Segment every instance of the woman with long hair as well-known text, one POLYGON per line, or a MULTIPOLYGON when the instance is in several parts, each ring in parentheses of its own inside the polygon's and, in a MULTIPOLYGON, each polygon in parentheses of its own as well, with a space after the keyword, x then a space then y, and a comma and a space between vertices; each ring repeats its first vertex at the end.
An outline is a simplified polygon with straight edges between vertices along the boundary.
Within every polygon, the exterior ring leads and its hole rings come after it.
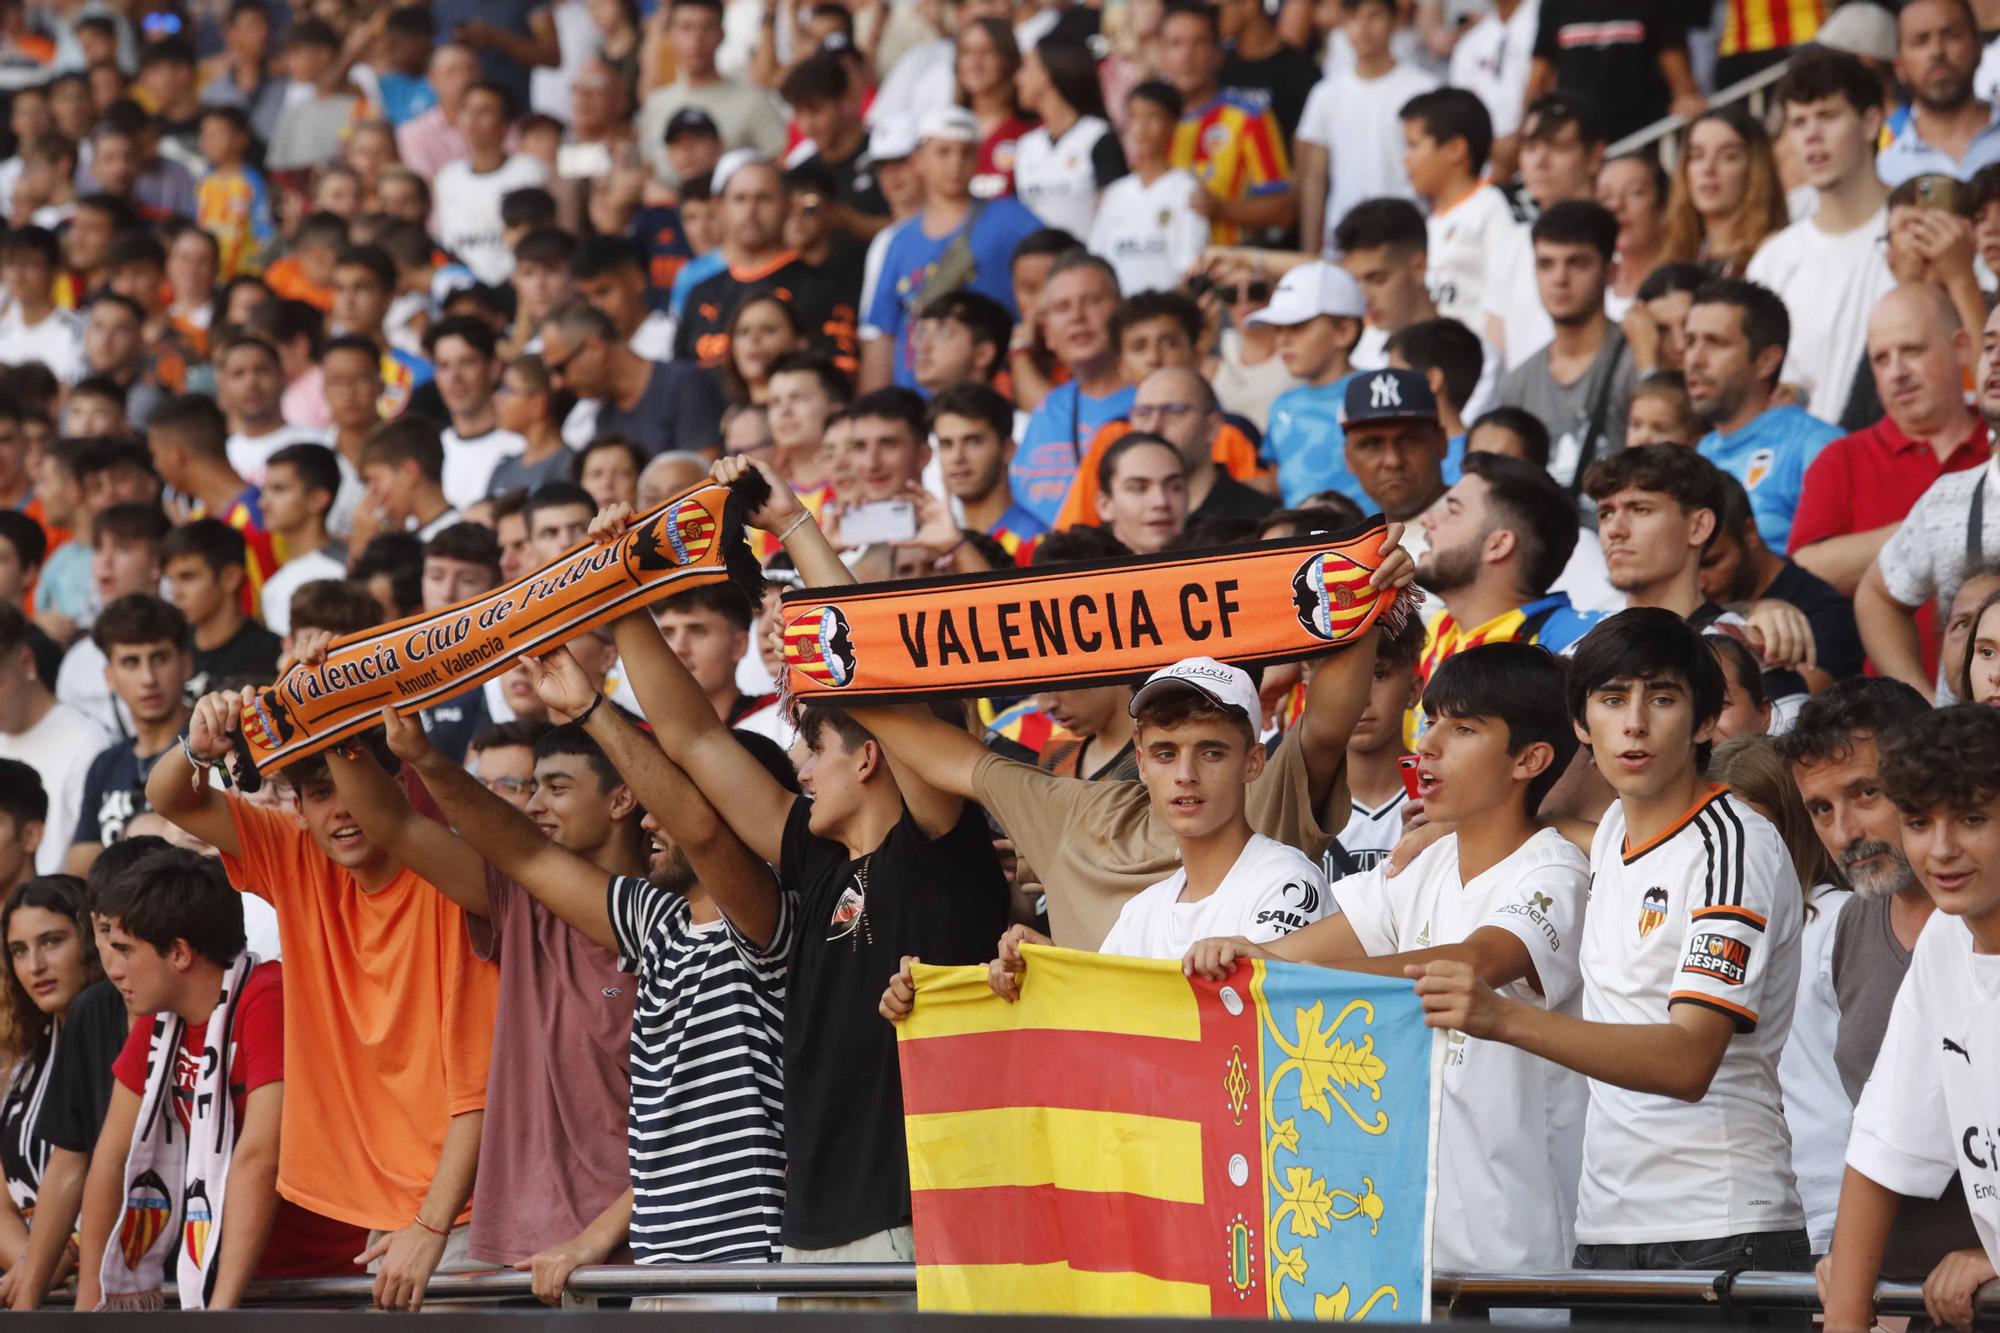
POLYGON ((810 336, 793 304, 767 293, 740 302, 729 322, 729 350, 723 369, 724 388, 731 404, 763 403, 767 400, 771 367, 786 354, 806 348, 810 336))
POLYGON ((28 1234, 26 1220, 33 1211, 49 1146, 35 1133, 63 1023, 75 996, 102 976, 85 900, 85 882, 75 876, 55 875, 29 879, 12 890, 0 911, 0 934, 7 948, 5 1062, 10 1068, 4 1099, 0 1099, 0 1167, 7 1180, 7 1207, 0 1210, 0 1265, 11 1270, 25 1252, 28 1234))
POLYGON ((1665 218, 1669 187, 1666 173, 1649 153, 1633 153, 1606 161, 1598 173, 1596 188, 1598 202, 1614 214, 1619 224, 1615 271, 1606 298, 1607 313, 1614 322, 1622 321, 1644 281, 1662 263, 1665 243, 1665 218))
POLYGON ((1805 901, 1793 1024, 1778 1065, 1785 1116, 1792 1138, 1792 1164, 1807 1217, 1808 1236, 1815 1254, 1829 1246, 1842 1178, 1852 1108, 1833 1057, 1840 1013, 1831 978, 1835 922, 1851 894, 1817 832, 1787 762, 1772 737, 1754 736, 1722 742, 1711 756, 1710 775, 1775 826, 1792 859, 1805 901))
POLYGON ((1103 189, 1128 171, 1119 139, 1108 124, 1095 59, 1083 42, 1050 36, 1024 55, 1015 83, 1022 107, 1040 118, 1041 123, 1018 141, 1015 166, 1015 193, 1045 225, 1081 237, 1088 236, 1103 189))
POLYGON ((1718 276, 1739 276, 1764 239, 1787 226, 1790 218, 1770 139, 1761 123, 1733 106, 1707 111, 1688 127, 1668 203, 1662 263, 1699 263, 1718 276))
POLYGON ((1017 142, 1031 126, 1023 115, 1014 82, 1023 62, 1011 25, 997 18, 981 18, 959 26, 954 67, 958 104, 974 112, 980 136, 979 161, 970 188, 975 199, 989 199, 1012 193, 1017 142))

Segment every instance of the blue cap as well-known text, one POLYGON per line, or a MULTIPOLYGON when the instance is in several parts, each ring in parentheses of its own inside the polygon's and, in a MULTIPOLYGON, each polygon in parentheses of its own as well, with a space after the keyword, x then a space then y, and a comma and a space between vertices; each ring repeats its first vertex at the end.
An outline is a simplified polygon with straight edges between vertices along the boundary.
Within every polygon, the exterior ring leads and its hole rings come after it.
POLYGON ((1385 368, 1379 370, 1360 372, 1350 378, 1345 391, 1343 423, 1349 426, 1366 422, 1420 419, 1436 423, 1438 419, 1436 402, 1424 375, 1407 369, 1385 368))

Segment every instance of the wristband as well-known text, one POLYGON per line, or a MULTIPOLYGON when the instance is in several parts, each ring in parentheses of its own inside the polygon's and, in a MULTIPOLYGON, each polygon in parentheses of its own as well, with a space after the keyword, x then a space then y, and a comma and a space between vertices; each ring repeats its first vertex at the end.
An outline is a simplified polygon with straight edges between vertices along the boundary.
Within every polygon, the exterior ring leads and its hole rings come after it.
POLYGON ((423 1220, 419 1214, 413 1217, 413 1223, 431 1234, 443 1238, 448 1238, 449 1232, 431 1226, 423 1220))
POLYGON ((604 694, 600 691, 595 693, 591 703, 579 714, 572 720, 574 725, 581 726, 585 725, 591 716, 604 701, 604 694))
POLYGON ((179 740, 184 755, 190 763, 198 770, 204 771, 220 767, 222 761, 214 759, 206 759, 196 755, 192 749, 188 736, 184 733, 179 740))
POLYGON ((777 536, 777 540, 782 544, 795 531, 812 517, 810 510, 804 510, 798 517, 781 532, 777 536))

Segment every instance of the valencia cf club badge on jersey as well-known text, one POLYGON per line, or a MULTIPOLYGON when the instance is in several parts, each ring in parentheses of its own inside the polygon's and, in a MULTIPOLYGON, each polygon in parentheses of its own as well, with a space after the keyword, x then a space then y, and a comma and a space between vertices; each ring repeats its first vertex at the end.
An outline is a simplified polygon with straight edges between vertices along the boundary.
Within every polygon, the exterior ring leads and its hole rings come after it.
POLYGON ((1644 940, 1664 923, 1668 906, 1668 896, 1663 887, 1653 887, 1646 890, 1642 898, 1638 927, 1639 939, 1644 940))

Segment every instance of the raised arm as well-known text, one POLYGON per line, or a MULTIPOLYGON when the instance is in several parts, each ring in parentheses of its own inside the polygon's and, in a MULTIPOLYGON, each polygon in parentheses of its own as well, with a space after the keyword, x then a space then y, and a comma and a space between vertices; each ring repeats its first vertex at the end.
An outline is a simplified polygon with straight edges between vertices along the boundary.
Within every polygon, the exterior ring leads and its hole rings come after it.
POLYGON ((228 805, 228 798, 208 784, 206 770, 188 761, 188 751, 209 764, 222 764, 231 752, 231 736, 240 728, 240 712, 248 691, 219 691, 203 697, 194 707, 184 748, 172 746, 155 764, 146 782, 146 796, 153 809, 171 822, 233 858, 241 855, 241 844, 228 805))
MULTIPOLYGON (((329 752, 329 768, 340 796, 369 839, 436 888, 465 912, 484 918, 491 911, 485 887, 486 862, 477 850, 413 808, 404 787, 368 754, 356 752, 346 756, 338 749, 329 752)), ((396 721, 421 732, 421 722, 404 716, 396 721)))
MULTIPOLYGON (((1309 785, 1309 795, 1315 809, 1324 805, 1345 767, 1347 741, 1366 708, 1375 662, 1375 636, 1382 632, 1378 628, 1318 662, 1309 685, 1299 726, 1309 785)), ((1383 549, 1388 554, 1369 581, 1370 590, 1405 589, 1414 581, 1415 564, 1399 544, 1403 525, 1389 523, 1383 549)))
MULTIPOLYGON (((433 823, 431 841, 450 842, 476 865, 478 907, 465 910, 486 914, 485 868, 488 864, 519 884, 572 928, 606 949, 617 948, 606 909, 606 872, 586 859, 559 846, 510 804, 484 787, 468 771, 432 746, 419 721, 385 708, 383 721, 391 751, 413 766, 463 842, 439 836, 433 823)), ((584 694, 586 704, 592 692, 586 684, 584 694)))
MULTIPOLYGON (((768 863, 758 858, 731 829, 686 774, 666 756, 657 743, 624 720, 614 709, 599 707, 591 710, 584 726, 631 789, 641 807, 655 815, 665 833, 685 855, 700 884, 739 933, 760 947, 772 942, 779 920, 779 893, 768 863)), ((560 648, 532 663, 537 691, 546 704, 574 716, 588 708, 592 690, 587 677, 567 651, 560 648)), ((594 893, 596 915, 604 920, 606 904, 600 872, 594 893)), ((552 909, 570 919, 555 902, 545 900, 552 909)))

